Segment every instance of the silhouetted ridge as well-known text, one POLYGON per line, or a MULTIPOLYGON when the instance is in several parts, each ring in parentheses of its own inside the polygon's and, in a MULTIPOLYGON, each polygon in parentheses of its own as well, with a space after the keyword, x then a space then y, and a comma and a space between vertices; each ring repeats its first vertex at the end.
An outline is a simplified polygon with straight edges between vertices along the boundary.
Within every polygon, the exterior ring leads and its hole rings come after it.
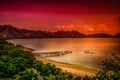
POLYGON ((86 37, 86 35, 78 32, 79 31, 61 31, 63 30, 55 32, 50 32, 38 30, 39 31, 29 30, 25 30, 16 28, 11 25, 0 25, 0 37, 3 38, 73 38, 82 37, 86 37))
POLYGON ((3 38, 38 38, 45 37, 49 37, 47 33, 45 31, 41 31, 27 30, 19 29, 14 27, 10 25, 0 25, 0 37, 3 38))
POLYGON ((92 34, 88 35, 88 37, 101 38, 105 38, 114 37, 112 35, 104 33, 99 33, 101 34, 92 34))
POLYGON ((71 30, 73 31, 66 31, 62 30, 54 32, 44 31, 39 30, 37 31, 32 30, 20 29, 15 27, 11 25, 0 25, 0 38, 6 39, 7 37, 7 39, 12 38, 10 39, 15 38, 87 38, 85 37, 90 38, 111 38, 115 37, 116 38, 120 38, 120 33, 119 33, 114 36, 113 36, 109 34, 104 33, 94 34, 86 35, 77 31, 71 30))
POLYGON ((14 27, 11 25, 0 25, 0 33, 1 37, 6 38, 12 38, 23 37, 23 36, 19 29, 14 27))
POLYGON ((116 38, 120 38, 120 33, 119 33, 115 35, 116 38))
POLYGON ((55 37, 67 38, 71 37, 69 38, 72 38, 85 37, 86 37, 86 35, 78 32, 79 31, 66 31, 60 30, 62 31, 58 31, 53 33, 54 34, 54 38, 55 37))

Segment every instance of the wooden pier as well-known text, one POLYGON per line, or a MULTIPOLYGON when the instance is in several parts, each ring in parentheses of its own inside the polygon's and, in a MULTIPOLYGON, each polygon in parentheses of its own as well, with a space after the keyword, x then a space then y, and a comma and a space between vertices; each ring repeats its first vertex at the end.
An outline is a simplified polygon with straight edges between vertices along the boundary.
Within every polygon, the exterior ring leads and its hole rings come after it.
POLYGON ((61 56, 67 54, 71 54, 73 52, 71 51, 68 50, 64 51, 59 51, 47 52, 36 53, 32 53, 37 56, 48 57, 52 57, 61 56))

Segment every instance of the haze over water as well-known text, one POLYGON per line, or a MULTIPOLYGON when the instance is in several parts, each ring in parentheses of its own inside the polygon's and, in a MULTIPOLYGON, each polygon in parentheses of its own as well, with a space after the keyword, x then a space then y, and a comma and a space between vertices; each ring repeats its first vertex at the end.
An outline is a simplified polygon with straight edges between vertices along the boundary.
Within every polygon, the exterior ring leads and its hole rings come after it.
POLYGON ((63 51, 68 50, 72 51, 72 54, 67 54, 63 56, 57 57, 46 57, 49 59, 54 60, 60 62, 68 63, 73 64, 82 65, 88 67, 95 68, 99 69, 100 67, 99 62, 100 64, 100 61, 106 58, 109 58, 111 55, 111 53, 119 54, 120 52, 120 45, 119 43, 120 39, 116 38, 49 38, 47 39, 15 39, 9 40, 7 41, 11 42, 15 44, 18 44, 35 49, 34 53, 35 52, 46 52, 59 51, 63 51), (87 54, 83 52, 87 50, 88 50, 95 53, 92 54, 87 54))

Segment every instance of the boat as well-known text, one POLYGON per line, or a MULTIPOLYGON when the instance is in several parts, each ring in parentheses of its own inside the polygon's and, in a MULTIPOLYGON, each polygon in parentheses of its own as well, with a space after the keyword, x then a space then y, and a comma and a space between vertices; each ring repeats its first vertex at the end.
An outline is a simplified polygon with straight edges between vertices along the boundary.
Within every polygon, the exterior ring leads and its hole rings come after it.
POLYGON ((94 52, 89 50, 85 50, 84 53, 87 54, 94 54, 94 52))

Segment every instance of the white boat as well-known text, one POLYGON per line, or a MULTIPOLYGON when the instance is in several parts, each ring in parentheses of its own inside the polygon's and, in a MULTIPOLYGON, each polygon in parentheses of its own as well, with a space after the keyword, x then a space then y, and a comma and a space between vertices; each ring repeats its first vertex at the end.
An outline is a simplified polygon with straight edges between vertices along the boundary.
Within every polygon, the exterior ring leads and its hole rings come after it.
POLYGON ((87 54, 94 54, 94 52, 89 50, 85 50, 84 53, 87 54))

